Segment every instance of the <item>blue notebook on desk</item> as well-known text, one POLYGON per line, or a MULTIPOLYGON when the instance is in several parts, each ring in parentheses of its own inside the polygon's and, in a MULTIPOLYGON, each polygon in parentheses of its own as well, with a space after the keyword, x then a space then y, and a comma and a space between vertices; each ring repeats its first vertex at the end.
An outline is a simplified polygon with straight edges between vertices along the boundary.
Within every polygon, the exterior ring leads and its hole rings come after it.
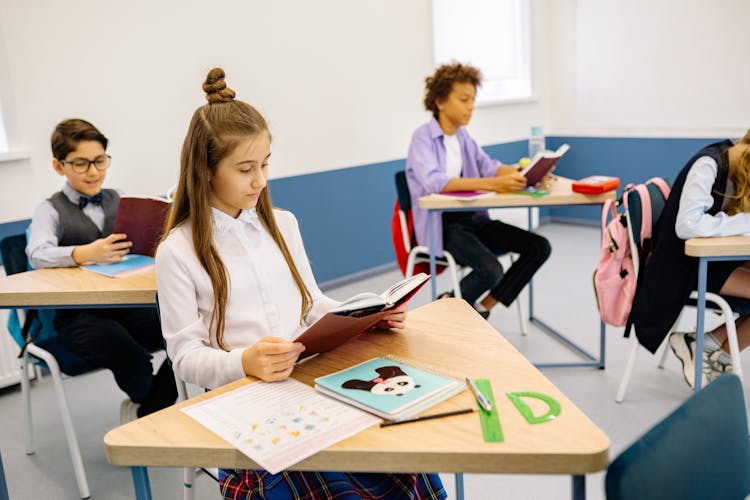
POLYGON ((83 266, 81 268, 111 277, 122 277, 145 271, 154 267, 154 258, 149 256, 136 254, 127 254, 122 261, 108 264, 95 264, 83 266))
POLYGON ((465 389, 463 380, 439 374, 427 368, 415 366, 411 363, 392 356, 386 356, 373 359, 340 371, 315 379, 315 388, 322 393, 389 420, 398 420, 411 417, 465 389))

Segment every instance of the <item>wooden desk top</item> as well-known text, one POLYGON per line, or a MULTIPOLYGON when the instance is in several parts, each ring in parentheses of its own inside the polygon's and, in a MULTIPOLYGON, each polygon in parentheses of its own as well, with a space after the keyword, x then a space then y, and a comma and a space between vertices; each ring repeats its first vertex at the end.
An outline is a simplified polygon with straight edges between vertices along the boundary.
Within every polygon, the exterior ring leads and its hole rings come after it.
POLYGON ((474 200, 456 200, 434 195, 423 196, 419 201, 419 206, 424 209, 469 208, 485 208, 543 206, 570 205, 602 204, 609 199, 615 199, 616 191, 611 191, 595 195, 588 195, 572 192, 572 179, 556 176, 550 183, 548 195, 533 197, 527 194, 509 193, 497 194, 474 200))
POLYGON ((689 256, 698 257, 723 256, 750 256, 750 236, 730 236, 728 237, 692 238, 685 242, 685 254, 689 256))
MULTIPOLYGON (((298 366, 293 373, 295 378, 312 386, 314 378, 386 353, 391 353, 450 374, 491 380, 505 438, 503 443, 484 443, 477 413, 384 428, 375 426, 319 452, 294 466, 298 470, 334 470, 406 472, 549 473, 581 475, 605 469, 608 464, 609 438, 465 302, 459 299, 444 299, 410 311, 407 329, 401 332, 381 332, 364 334, 331 351, 298 366), (557 399, 563 408, 556 420, 529 426, 504 393, 517 390, 541 392, 557 399)), ((224 441, 181 412, 179 408, 252 382, 246 378, 112 430, 104 438, 108 460, 114 465, 187 466, 254 468, 256 464, 224 441)), ((430 413, 477 406, 468 390, 432 408, 430 413)), ((536 414, 546 410, 536 409, 536 414)))
POLYGON ((0 307, 52 306, 85 305, 154 304, 156 299, 155 275, 153 269, 121 278, 112 278, 79 268, 51 268, 30 271, 0 278, 0 307))

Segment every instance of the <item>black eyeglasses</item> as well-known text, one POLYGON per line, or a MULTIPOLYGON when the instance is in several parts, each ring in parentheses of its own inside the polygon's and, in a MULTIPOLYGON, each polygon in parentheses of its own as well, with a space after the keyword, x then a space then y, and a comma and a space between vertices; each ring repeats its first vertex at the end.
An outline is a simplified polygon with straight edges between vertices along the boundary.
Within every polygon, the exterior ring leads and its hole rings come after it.
POLYGON ((108 168, 111 162, 111 155, 101 155, 93 160, 89 160, 84 158, 75 158, 72 160, 59 160, 63 164, 70 164, 74 172, 81 174, 87 172, 93 164, 97 170, 102 171, 108 168))

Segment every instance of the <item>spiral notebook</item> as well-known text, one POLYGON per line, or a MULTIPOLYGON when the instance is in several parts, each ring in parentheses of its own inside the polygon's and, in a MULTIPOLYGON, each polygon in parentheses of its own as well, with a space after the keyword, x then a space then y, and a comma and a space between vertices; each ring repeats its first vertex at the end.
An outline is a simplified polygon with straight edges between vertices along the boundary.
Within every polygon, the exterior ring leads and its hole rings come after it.
POLYGON ((399 420, 413 416, 464 390, 465 385, 462 380, 437 373, 429 368, 417 366, 408 361, 389 355, 372 359, 346 369, 315 379, 315 388, 322 393, 389 420, 399 420))

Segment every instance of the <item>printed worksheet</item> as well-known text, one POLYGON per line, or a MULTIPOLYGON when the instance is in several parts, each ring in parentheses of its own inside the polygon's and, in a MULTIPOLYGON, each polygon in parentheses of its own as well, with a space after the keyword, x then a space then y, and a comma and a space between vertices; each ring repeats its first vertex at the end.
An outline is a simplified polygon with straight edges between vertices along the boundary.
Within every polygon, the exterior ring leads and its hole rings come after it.
POLYGON ((182 411, 228 442, 271 473, 277 473, 329 446, 382 421, 378 417, 322 395, 309 386, 290 378, 284 381, 269 383, 258 381, 202 402, 186 407, 182 411))

